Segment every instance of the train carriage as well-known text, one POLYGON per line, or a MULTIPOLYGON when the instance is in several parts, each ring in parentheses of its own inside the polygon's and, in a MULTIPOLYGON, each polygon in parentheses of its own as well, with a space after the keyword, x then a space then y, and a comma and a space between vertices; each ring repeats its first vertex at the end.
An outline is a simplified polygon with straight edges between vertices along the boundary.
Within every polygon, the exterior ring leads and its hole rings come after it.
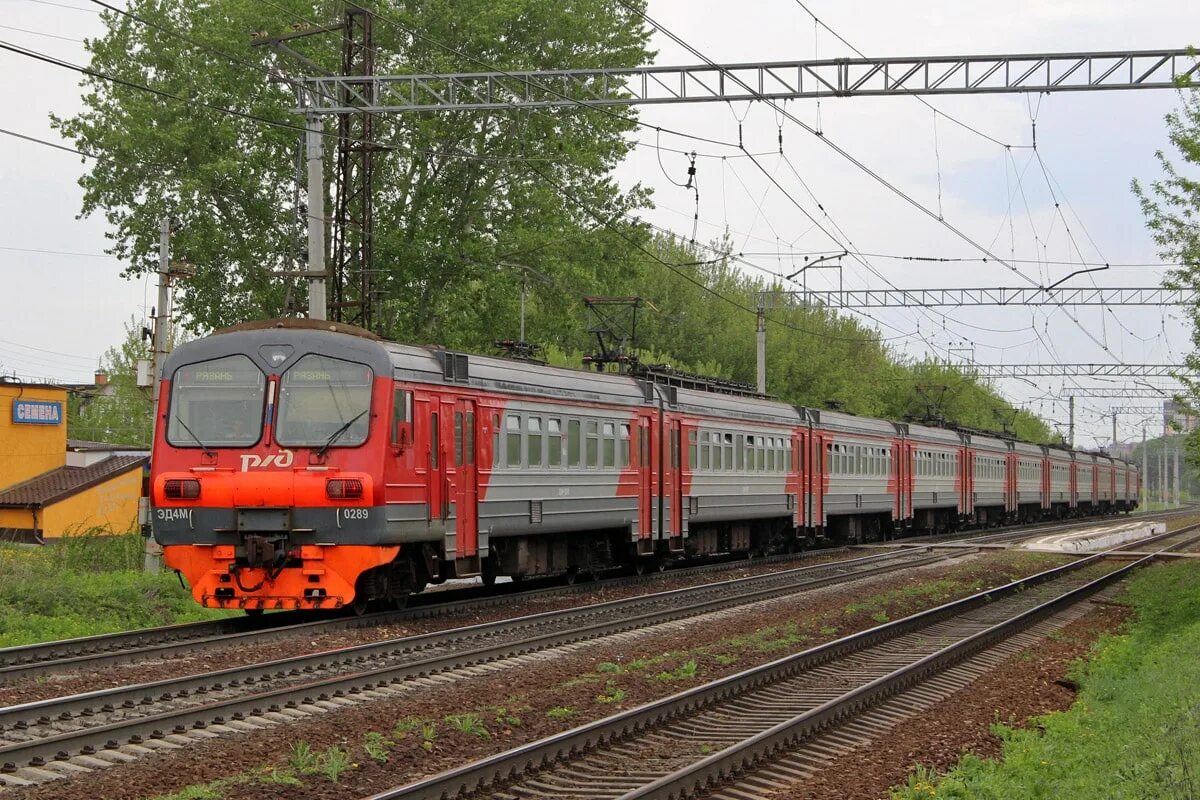
POLYGON ((769 542, 781 542, 803 525, 804 504, 799 500, 804 479, 802 456, 808 435, 800 409, 775 401, 680 388, 673 391, 674 405, 667 415, 667 424, 680 429, 685 446, 678 502, 680 513, 678 530, 687 540, 686 552, 691 555, 766 548, 769 542))
POLYGON ((1009 472, 1010 441, 975 433, 969 435, 967 457, 970 507, 969 511, 976 522, 987 525, 1000 524, 1014 512, 1015 506, 1009 472))
POLYGON ((1113 458, 1105 454, 1097 454, 1096 459, 1097 481, 1097 503, 1104 511, 1112 511, 1116 498, 1116 472, 1113 458))
POLYGON ((1075 452, 1075 508, 1077 513, 1088 514, 1098 507, 1098 488, 1099 472, 1096 461, 1096 455, 1089 453, 1075 452))
POLYGON ((908 483, 913 528, 920 530, 947 530, 957 526, 966 512, 966 500, 960 468, 965 450, 963 436, 955 430, 911 424, 906 427, 905 445, 911 479, 908 483))
POLYGON ((1053 517, 1060 518, 1068 515, 1074 507, 1073 484, 1074 461, 1072 452, 1059 447, 1047 447, 1048 495, 1049 508, 1053 517))
POLYGON ((901 519, 897 453, 899 449, 899 436, 893 423, 830 410, 808 409, 818 450, 822 454, 820 490, 820 524, 828 535, 850 541, 861 541, 872 535, 885 535, 895 529, 901 519))
POLYGON ((1016 516, 1022 521, 1030 521, 1040 518, 1043 509, 1048 507, 1047 489, 1044 478, 1044 472, 1047 466, 1044 449, 1040 446, 1024 442, 1013 442, 1010 458, 1010 467, 1015 495, 1016 516))

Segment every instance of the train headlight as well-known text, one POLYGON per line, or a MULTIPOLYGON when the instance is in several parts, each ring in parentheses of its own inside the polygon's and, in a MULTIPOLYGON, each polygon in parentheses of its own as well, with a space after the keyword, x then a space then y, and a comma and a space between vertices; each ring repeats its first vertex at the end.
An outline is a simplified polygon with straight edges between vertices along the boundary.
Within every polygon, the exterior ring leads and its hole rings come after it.
POLYGON ((357 499, 362 497, 363 493, 363 485, 361 480, 355 479, 329 479, 326 486, 328 498, 336 500, 351 499, 357 499))
POLYGON ((169 499, 184 500, 193 500, 199 498, 201 489, 199 480, 193 479, 170 479, 164 482, 164 496, 169 499))

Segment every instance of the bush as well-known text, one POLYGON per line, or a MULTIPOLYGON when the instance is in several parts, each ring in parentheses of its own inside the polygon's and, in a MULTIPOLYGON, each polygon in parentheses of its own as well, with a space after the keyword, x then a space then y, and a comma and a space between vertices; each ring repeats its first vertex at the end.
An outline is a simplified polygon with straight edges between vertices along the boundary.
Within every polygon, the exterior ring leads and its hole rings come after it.
POLYGON ((144 540, 136 534, 108 535, 93 529, 42 546, 0 544, 0 647, 228 616, 231 612, 200 608, 173 572, 141 573, 144 540))

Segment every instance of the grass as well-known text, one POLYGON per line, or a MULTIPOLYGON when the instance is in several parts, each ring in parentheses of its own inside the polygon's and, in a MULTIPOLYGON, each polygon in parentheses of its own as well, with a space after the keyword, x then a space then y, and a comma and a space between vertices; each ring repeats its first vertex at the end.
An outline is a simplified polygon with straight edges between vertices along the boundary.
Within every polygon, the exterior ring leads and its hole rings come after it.
POLYGON ((1003 760, 994 762, 967 755, 945 776, 921 768, 891 794, 895 800, 1037 798, 1128 800, 1181 800, 1200 796, 1200 564, 1186 562, 1145 569, 1131 580, 1123 601, 1132 605, 1136 615, 1124 635, 1102 637, 1089 660, 1075 668, 1071 677, 1080 684, 1081 692, 1070 710, 1038 718, 1029 728, 994 727, 1003 742, 1003 760))
POLYGON ((0 647, 11 646, 222 617, 234 612, 200 608, 173 572, 142 573, 144 540, 137 534, 109 535, 101 530, 88 530, 42 546, 0 544, 0 647))

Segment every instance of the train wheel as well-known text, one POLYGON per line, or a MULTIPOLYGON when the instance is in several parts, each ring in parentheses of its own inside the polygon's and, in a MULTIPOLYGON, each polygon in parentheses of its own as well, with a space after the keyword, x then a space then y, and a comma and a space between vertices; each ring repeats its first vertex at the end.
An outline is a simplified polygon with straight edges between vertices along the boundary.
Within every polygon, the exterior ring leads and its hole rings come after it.
POLYGON ((577 568, 571 567, 564 576, 565 581, 567 585, 574 585, 577 581, 579 576, 579 572, 577 568))
POLYGON ((370 601, 365 592, 357 591, 354 599, 351 604, 351 609, 356 617, 360 617, 365 615, 368 611, 370 607, 370 601))
POLYGON ((261 616, 265 611, 261 608, 248 608, 243 610, 246 615, 252 617, 256 617, 261 616))

